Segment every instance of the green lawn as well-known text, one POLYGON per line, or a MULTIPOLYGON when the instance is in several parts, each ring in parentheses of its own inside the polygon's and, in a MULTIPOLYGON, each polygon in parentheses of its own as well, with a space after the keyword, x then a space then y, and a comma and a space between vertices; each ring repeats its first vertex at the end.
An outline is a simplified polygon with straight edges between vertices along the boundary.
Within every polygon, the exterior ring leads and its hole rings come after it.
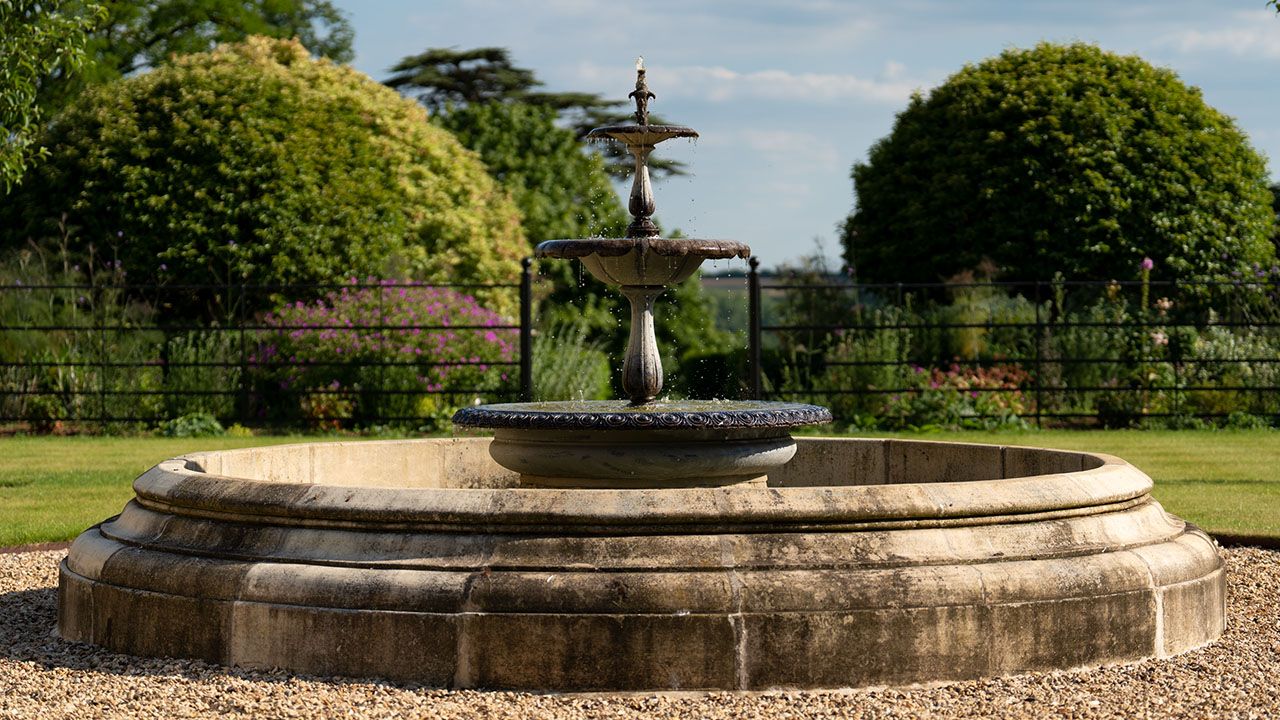
POLYGON ((1123 458, 1148 474, 1156 482, 1152 494, 1166 509, 1212 533, 1280 538, 1280 433, 1272 431, 1163 431, 1155 430, 1061 431, 1056 430, 1015 432, 956 432, 883 434, 892 437, 1048 447, 1109 453, 1123 458))
POLYGON ((40 437, 0 438, 0 546, 70 540, 88 527, 118 513, 132 496, 131 484, 133 479, 160 460, 195 451, 323 440, 327 438, 295 436, 263 437, 171 438, 75 437, 40 437))
MULTIPOLYGON (((963 432, 885 435, 894 437, 1054 447, 1112 453, 1133 463, 1156 480, 1154 495, 1167 509, 1214 533, 1280 538, 1280 433, 1261 431, 1032 431, 991 433, 963 432)), ((278 437, 181 439, 161 438, 20 437, 0 439, 0 546, 72 539, 84 529, 118 512, 132 495, 131 480, 159 460, 192 451, 322 440, 316 437, 284 436, 278 437)))

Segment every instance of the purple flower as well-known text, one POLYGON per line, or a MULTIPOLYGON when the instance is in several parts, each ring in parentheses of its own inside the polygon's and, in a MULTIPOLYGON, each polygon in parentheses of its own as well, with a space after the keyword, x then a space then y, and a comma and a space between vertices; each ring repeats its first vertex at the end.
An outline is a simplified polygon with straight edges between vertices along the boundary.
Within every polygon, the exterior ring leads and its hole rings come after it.
POLYGON ((162 263, 159 267, 160 270, 163 271, 167 270, 167 264, 162 263))
POLYGON ((1140 264, 1140 268, 1145 271, 1150 271, 1154 266, 1153 260, 1149 257, 1145 257, 1140 264))

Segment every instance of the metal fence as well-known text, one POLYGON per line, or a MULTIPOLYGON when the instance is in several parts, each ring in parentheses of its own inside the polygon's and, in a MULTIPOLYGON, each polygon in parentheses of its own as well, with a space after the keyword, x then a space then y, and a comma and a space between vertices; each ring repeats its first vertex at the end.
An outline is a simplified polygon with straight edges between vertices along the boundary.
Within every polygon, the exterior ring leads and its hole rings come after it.
POLYGON ((530 399, 532 380, 532 263, 526 259, 519 284, 434 284, 387 282, 281 285, 226 284, 222 285, 59 284, 0 286, 0 301, 7 311, 0 327, 0 423, 21 423, 46 431, 63 424, 80 427, 159 422, 197 410, 230 425, 332 427, 396 423, 409 425, 440 419, 429 412, 475 401, 530 399), (475 293, 508 296, 508 306, 518 306, 518 324, 495 320, 458 298, 475 293), (461 307, 447 320, 416 312, 412 293, 458 293, 439 300, 461 307), (305 318, 327 300, 360 304, 359 313, 305 318), (316 350, 337 338, 363 348, 348 359, 316 350), (301 376, 348 378, 325 385, 288 382, 301 376), (291 339, 298 348, 291 357, 272 351, 281 346, 275 339, 291 339), (451 344, 472 339, 467 356, 451 356, 451 344), (296 299, 289 311, 264 311, 280 305, 280 298, 296 299), (205 309, 205 322, 174 318, 191 317, 192 308, 205 309), (429 338, 438 352, 420 353, 429 338), (180 315, 166 312, 179 304, 185 310, 180 315))
POLYGON ((1202 421, 1249 423, 1280 421, 1280 317, 1276 312, 1280 278, 1259 269, 1255 277, 1230 282, 1074 281, 857 284, 831 277, 762 278, 754 258, 748 278, 749 314, 749 392, 756 398, 820 402, 832 406, 839 418, 887 425, 967 424, 988 426, 1017 418, 1037 423, 1136 426, 1151 418, 1174 426, 1202 421))
MULTIPOLYGON (((1013 418, 1047 424, 1133 425, 1148 417, 1166 420, 1280 419, 1280 292, 1275 275, 1228 283, 1039 281, 867 285, 826 277, 764 278, 754 257, 746 282, 748 309, 745 396, 824 403, 846 422, 907 425, 1003 422, 1013 418)), ((161 422, 197 411, 253 427, 339 427, 440 422, 450 407, 473 402, 532 398, 533 269, 527 258, 518 284, 436 285, 376 282, 323 285, 0 285, 5 311, 0 329, 0 423, 44 429, 161 422), (446 339, 424 354, 361 351, 357 356, 274 355, 272 340, 294 334, 307 348, 342 333, 355 344, 401 336, 502 337, 467 356, 452 356, 446 339), (497 298, 519 323, 448 321, 390 315, 398 294, 429 290, 497 298), (278 310, 284 297, 305 310, 329 295, 369 292, 363 318, 301 319, 278 310), (167 320, 201 313, 203 321, 167 320), (308 379, 335 377, 331 386, 308 379)))

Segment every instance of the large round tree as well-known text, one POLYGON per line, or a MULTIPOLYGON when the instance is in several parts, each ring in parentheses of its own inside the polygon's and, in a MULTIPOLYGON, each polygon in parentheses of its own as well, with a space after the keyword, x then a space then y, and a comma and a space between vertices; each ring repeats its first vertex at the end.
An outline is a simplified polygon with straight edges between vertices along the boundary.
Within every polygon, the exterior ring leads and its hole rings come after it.
POLYGON ((11 244, 56 233, 58 222, 70 228, 73 248, 94 247, 97 256, 120 262, 131 281, 182 283, 322 283, 395 269, 428 280, 460 282, 510 282, 526 249, 515 207, 485 171, 481 162, 445 131, 429 123, 422 107, 349 67, 313 59, 299 43, 256 37, 206 53, 183 56, 151 72, 91 89, 53 120, 44 143, 52 154, 0 208, 0 238, 11 244))
POLYGON ((872 146, 868 160, 853 167, 856 209, 844 224, 845 259, 863 282, 936 282, 990 259, 1011 280, 1048 279, 1059 270, 1072 279, 1134 278, 1144 257, 1151 257, 1164 278, 1215 278, 1274 257, 1265 163, 1231 119, 1205 104, 1198 89, 1184 86, 1173 71, 1152 66, 1137 57, 1116 55, 1086 44, 1058 45, 1045 43, 1029 50, 1014 49, 959 71, 925 97, 917 94, 897 118, 892 133, 872 146))

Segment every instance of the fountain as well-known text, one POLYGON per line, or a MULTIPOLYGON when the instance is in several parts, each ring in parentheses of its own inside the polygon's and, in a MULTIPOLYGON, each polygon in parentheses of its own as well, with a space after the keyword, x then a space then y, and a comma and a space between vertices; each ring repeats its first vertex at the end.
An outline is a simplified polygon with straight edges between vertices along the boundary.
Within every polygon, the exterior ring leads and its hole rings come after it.
POLYGON ((630 401, 577 403, 512 403, 463 408, 452 417, 455 425, 494 429, 495 437, 489 452, 497 463, 520 474, 522 487, 621 487, 644 488, 747 485, 765 486, 768 472, 786 464, 795 454, 795 443, 788 432, 791 427, 831 421, 827 409, 804 404, 725 401, 705 402, 655 401, 664 384, 653 314, 655 300, 668 286, 688 279, 705 259, 748 258, 751 249, 735 241, 656 237, 659 231, 651 219, 656 207, 646 161, 657 144, 672 138, 696 138, 698 133, 687 127, 648 124, 648 101, 656 96, 648 89, 642 57, 636 65, 636 124, 596 128, 587 138, 622 141, 635 158, 635 174, 628 204, 634 219, 623 238, 566 239, 543 242, 535 249, 535 257, 577 259, 597 280, 620 287, 631 306, 630 331, 621 380, 630 401))
POLYGON ((629 400, 604 403, 499 404, 464 409, 455 422, 494 430, 494 437, 304 444, 189 454, 161 462, 134 481, 135 498, 120 513, 80 535, 60 569, 57 630, 63 637, 137 655, 193 657, 227 665, 280 668, 324 675, 375 676, 453 688, 603 690, 821 688, 934 682, 1132 661, 1180 653, 1215 640, 1225 629, 1225 574, 1214 542, 1201 531, 1164 511, 1151 497, 1152 480, 1125 461, 1103 454, 1019 447, 880 439, 790 437, 790 427, 829 420, 823 408, 785 403, 663 402, 651 310, 663 287, 690 275, 704 258, 746 255, 737 242, 657 239, 645 161, 655 144, 693 130, 647 124, 648 83, 638 67, 637 124, 595 131, 628 144, 638 163, 631 205, 635 221, 623 239, 562 240, 538 246, 541 257, 579 258, 594 275, 620 286, 633 307, 624 378, 629 400))

